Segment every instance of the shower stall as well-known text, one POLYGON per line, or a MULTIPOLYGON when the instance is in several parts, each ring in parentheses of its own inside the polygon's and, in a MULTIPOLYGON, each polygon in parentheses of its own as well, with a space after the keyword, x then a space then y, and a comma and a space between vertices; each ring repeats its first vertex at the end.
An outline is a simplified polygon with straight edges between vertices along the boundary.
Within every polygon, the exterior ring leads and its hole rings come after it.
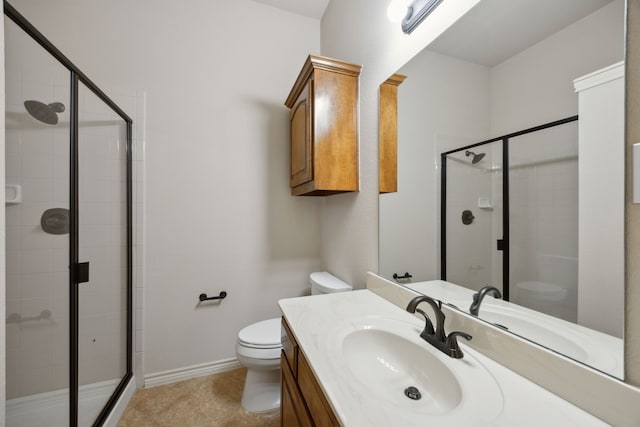
POLYGON ((86 426, 103 424, 132 375, 132 121, 119 107, 9 4, 5 1, 6 180, 5 201, 6 223, 6 426, 86 426))
POLYGON ((574 322, 577 318, 578 252, 578 117, 575 116, 441 153, 441 278, 476 290, 488 284, 501 289, 504 299, 574 322))

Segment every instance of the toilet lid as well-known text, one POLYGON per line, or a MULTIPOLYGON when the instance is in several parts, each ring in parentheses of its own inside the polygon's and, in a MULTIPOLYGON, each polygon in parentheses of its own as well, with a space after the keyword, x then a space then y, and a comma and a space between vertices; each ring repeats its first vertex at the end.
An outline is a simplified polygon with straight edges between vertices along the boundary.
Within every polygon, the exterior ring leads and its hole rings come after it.
POLYGON ((348 291, 352 291, 352 286, 349 285, 331 274, 327 272, 314 272, 310 274, 310 282, 312 286, 314 286, 323 293, 336 293, 348 291))
POLYGON ((265 348, 273 348, 281 346, 281 318, 274 318, 252 324, 242 329, 238 335, 239 342, 243 345, 250 347, 265 348))

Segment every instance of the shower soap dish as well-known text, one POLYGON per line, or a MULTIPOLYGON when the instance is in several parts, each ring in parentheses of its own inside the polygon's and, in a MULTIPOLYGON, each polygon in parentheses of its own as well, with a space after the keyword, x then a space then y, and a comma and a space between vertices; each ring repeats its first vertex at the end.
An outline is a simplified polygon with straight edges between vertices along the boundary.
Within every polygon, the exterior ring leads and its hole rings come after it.
POLYGON ((479 199, 478 197, 478 208, 490 210, 494 209, 489 200, 489 198, 484 198, 480 197, 479 199))
POLYGON ((5 184, 5 205, 11 205, 20 204, 22 201, 22 189, 21 185, 9 184, 5 184))

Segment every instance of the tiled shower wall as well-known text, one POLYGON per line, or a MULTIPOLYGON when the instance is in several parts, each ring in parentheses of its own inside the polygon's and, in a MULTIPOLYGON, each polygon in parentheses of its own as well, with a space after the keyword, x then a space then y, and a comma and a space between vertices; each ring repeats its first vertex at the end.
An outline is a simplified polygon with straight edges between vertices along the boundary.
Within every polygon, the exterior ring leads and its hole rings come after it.
POLYGON ((53 235, 45 233, 40 226, 41 215, 48 208, 69 208, 69 114, 69 76, 63 67, 55 63, 12 24, 6 23, 6 184, 21 185, 23 202, 6 206, 7 259, 6 304, 7 399, 63 388, 68 385, 69 336, 68 273, 69 234, 53 235), (26 111, 23 102, 30 99, 51 102, 56 101, 64 103, 67 109, 60 117, 60 123, 55 127, 35 121, 26 111))
POLYGON ((488 150, 489 147, 482 146, 473 149, 475 153, 485 153, 485 158, 473 165, 470 158, 462 151, 447 156, 446 242, 447 248, 447 280, 453 283, 462 284, 471 289, 478 290, 487 284, 493 284, 491 262, 496 243, 492 240, 493 228, 493 219, 496 213, 502 213, 491 208, 479 208, 479 198, 487 199, 492 205, 495 201, 495 196, 492 190, 492 152, 488 150), (464 224, 462 220, 463 211, 470 211, 475 219, 469 224, 464 224))

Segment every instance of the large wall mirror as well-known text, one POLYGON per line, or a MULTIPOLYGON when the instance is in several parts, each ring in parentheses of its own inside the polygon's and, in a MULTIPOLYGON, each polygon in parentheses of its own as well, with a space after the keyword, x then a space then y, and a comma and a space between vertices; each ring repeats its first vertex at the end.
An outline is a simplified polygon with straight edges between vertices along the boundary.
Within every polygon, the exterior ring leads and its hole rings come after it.
POLYGON ((397 88, 397 190, 379 194, 380 225, 379 274, 469 312, 474 294, 488 286, 496 287, 502 298, 487 293, 476 316, 618 378, 623 378, 624 268, 624 78, 625 0, 483 0, 396 73, 407 77, 397 88))

